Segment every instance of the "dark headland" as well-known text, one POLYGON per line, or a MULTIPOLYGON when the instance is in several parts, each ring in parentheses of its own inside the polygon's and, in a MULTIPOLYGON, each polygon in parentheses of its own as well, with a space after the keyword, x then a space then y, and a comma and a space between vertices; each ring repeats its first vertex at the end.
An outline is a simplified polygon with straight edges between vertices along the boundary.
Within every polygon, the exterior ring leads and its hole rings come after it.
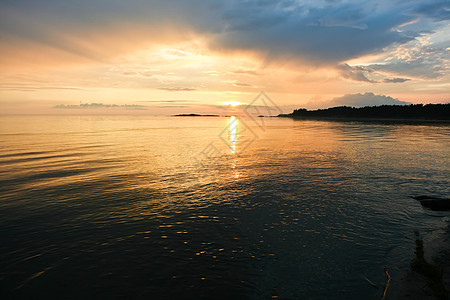
POLYGON ((413 122, 435 122, 450 123, 450 103, 444 104, 429 104, 393 105, 367 106, 358 108, 346 106, 342 106, 315 110, 308 110, 303 108, 294 110, 291 114, 281 114, 277 117, 285 117, 297 119, 311 119, 334 120, 339 120, 374 121, 413 122))

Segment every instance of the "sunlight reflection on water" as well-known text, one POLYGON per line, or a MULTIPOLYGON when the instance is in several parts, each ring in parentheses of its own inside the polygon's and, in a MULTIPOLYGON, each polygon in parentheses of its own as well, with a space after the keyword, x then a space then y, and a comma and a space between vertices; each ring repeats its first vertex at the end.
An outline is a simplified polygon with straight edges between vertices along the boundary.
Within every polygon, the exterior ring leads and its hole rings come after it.
POLYGON ((111 116, 71 117, 3 117, 0 121, 0 200, 0 233, 3 241, 0 245, 0 280, 2 290, 21 297, 70 294, 74 298, 89 296, 184 298, 263 298, 360 299, 380 292, 366 283, 365 276, 380 286, 384 284, 383 266, 392 267, 394 281, 400 270, 407 268, 413 253, 413 230, 417 228, 425 233, 444 225, 441 218, 433 218, 408 196, 421 194, 448 195, 450 132, 449 126, 391 125, 369 123, 304 121, 268 118, 264 131, 247 120, 236 118, 189 118, 111 116), (217 150, 200 155, 211 142, 217 150), (219 136, 225 127, 228 141, 219 136))
POLYGON ((232 116, 230 118, 229 125, 230 131, 229 135, 230 135, 231 148, 231 152, 232 154, 236 154, 237 133, 237 122, 236 117, 232 116))

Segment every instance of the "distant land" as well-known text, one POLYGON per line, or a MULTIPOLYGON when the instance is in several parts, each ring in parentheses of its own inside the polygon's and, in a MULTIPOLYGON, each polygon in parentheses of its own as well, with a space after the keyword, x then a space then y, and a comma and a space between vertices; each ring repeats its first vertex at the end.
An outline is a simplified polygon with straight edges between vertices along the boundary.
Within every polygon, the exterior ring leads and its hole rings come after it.
POLYGON ((211 114, 198 114, 193 113, 189 114, 177 114, 172 116, 185 117, 218 117, 221 115, 211 114))
POLYGON ((393 105, 367 106, 358 108, 345 106, 334 107, 325 109, 309 110, 303 108, 294 110, 291 114, 281 114, 277 117, 285 117, 297 119, 315 119, 338 120, 378 121, 389 121, 438 122, 450 122, 450 103, 444 104, 429 104, 393 105))

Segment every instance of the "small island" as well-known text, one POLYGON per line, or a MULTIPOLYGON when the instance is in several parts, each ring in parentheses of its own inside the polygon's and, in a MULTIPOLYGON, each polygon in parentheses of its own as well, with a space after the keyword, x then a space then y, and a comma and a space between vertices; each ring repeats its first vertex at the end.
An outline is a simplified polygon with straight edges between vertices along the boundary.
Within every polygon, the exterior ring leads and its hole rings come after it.
POLYGON ((343 106, 314 110, 308 110, 303 108, 294 110, 291 114, 281 114, 277 117, 286 117, 296 119, 312 119, 335 120, 378 121, 396 121, 401 122, 405 121, 412 122, 440 122, 445 123, 450 122, 450 103, 444 104, 430 104, 392 105, 370 106, 356 108, 356 107, 343 106))
POLYGON ((211 114, 198 114, 193 113, 189 114, 177 114, 172 116, 181 117, 219 117, 219 115, 211 114))

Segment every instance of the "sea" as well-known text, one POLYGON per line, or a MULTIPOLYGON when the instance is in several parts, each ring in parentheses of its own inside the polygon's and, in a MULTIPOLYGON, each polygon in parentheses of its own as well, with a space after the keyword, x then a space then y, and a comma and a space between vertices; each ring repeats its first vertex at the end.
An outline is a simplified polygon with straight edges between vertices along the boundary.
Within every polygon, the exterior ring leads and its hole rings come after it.
POLYGON ((414 257, 416 232, 428 243, 449 225, 449 213, 426 210, 411 196, 426 195, 445 197, 450 196, 450 126, 445 124, 422 124, 330 121, 248 116, 199 117, 106 115, 73 116, 0 116, 0 299, 380 299, 391 276, 386 299, 393 299, 400 281, 414 257))

